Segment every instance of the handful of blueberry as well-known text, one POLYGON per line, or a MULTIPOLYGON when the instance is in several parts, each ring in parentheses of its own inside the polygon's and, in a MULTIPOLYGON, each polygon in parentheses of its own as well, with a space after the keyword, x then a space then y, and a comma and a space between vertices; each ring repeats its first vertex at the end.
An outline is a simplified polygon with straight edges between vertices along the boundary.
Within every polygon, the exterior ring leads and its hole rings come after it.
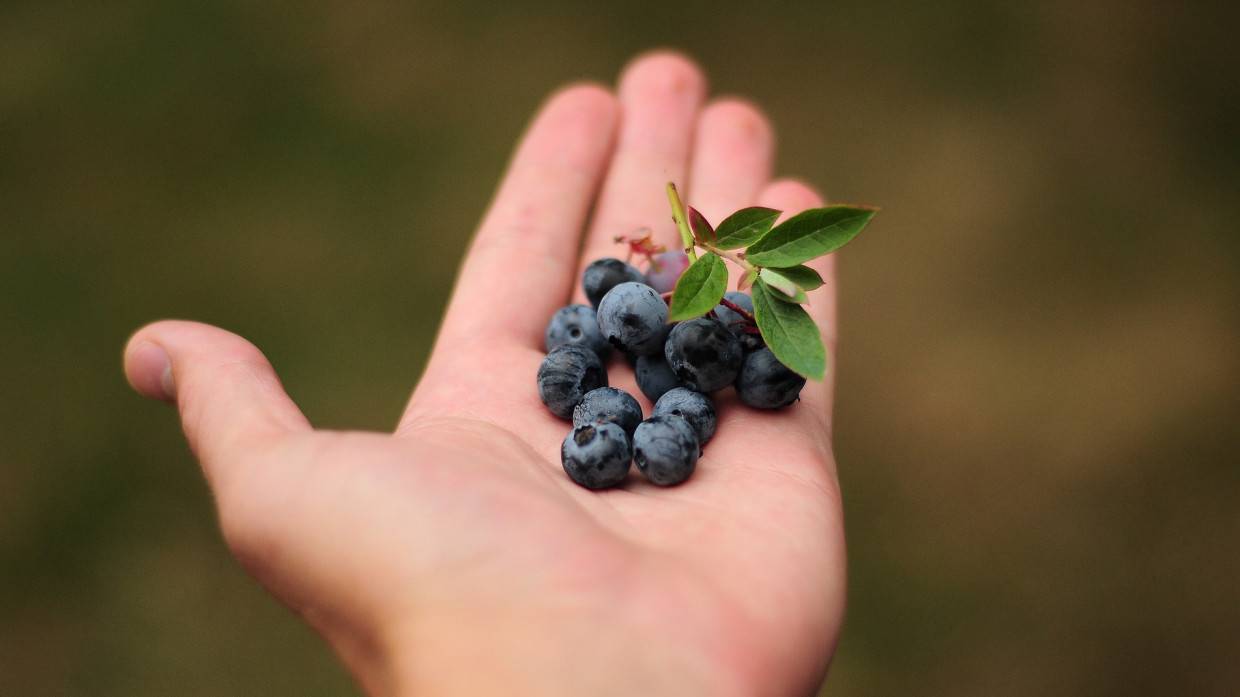
POLYGON ((593 490, 621 485, 634 462, 649 482, 663 487, 679 484, 692 475, 703 447, 715 434, 718 417, 710 394, 733 385, 741 403, 760 409, 777 409, 795 403, 808 376, 820 380, 825 369, 825 353, 817 327, 802 307, 806 291, 822 286, 822 279, 803 262, 839 248, 855 236, 874 214, 874 209, 840 206, 809 210, 775 226, 779 211, 748 207, 728 217, 715 230, 696 209, 685 211, 673 184, 667 190, 685 251, 667 251, 646 237, 628 241, 631 251, 649 259, 649 274, 620 259, 606 258, 593 261, 583 273, 583 290, 591 305, 571 304, 554 313, 545 331, 546 355, 538 371, 538 395, 553 414, 574 423, 560 450, 564 470, 575 483, 593 490), (626 355, 642 392, 654 405, 653 413, 644 420, 641 405, 632 395, 608 385, 606 362, 614 349, 626 355), (725 293, 727 280, 725 257, 745 270, 737 291, 725 293), (706 250, 699 259, 693 247, 706 250), (752 286, 752 296, 741 291, 752 286))

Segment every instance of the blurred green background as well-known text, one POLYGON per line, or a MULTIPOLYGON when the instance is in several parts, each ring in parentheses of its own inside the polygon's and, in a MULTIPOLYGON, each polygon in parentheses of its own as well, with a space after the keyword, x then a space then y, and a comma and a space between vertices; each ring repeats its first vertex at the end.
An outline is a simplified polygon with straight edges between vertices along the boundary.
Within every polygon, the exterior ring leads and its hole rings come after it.
POLYGON ((804 176, 837 199, 882 204, 883 215, 841 258, 842 325, 837 442, 850 539, 850 612, 825 695, 1233 695, 1240 691, 1240 229, 1240 80, 1230 4, 1103 2, 568 3, 436 2, 39 2, 0 5, 0 695, 356 695, 356 690, 322 644, 235 568, 217 534, 209 497, 168 410, 129 393, 120 370, 120 349, 131 330, 156 317, 186 317, 221 324, 263 347, 306 412, 321 427, 384 429, 392 425, 421 369, 461 253, 527 117, 552 87, 583 77, 609 82, 631 54, 654 46, 681 46, 705 65, 718 92, 745 94, 765 105, 781 134, 780 172, 804 176))

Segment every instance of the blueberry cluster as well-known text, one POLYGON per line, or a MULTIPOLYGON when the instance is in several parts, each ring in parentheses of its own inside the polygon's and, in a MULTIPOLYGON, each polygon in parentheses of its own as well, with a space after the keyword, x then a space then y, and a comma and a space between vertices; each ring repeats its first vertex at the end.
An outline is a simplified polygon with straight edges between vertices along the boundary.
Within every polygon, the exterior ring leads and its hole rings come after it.
POLYGON ((752 326, 752 298, 738 291, 724 295, 731 307, 721 304, 706 316, 669 325, 667 302, 657 289, 674 287, 675 278, 666 278, 670 267, 677 276, 684 266, 671 259, 651 270, 651 279, 629 264, 609 257, 589 264, 583 275, 583 288, 591 305, 569 305, 554 313, 545 331, 546 355, 538 371, 538 391, 543 402, 556 417, 573 420, 573 428, 560 447, 563 467, 573 481, 591 490, 617 486, 626 479, 632 461, 650 482, 665 487, 684 482, 694 471, 702 446, 714 436, 718 420, 710 394, 733 384, 743 404, 772 410, 795 402, 806 379, 779 363, 752 326), (633 396, 609 385, 604 363, 613 349, 623 352, 633 366, 639 389, 655 405, 651 417, 644 420, 641 406, 633 396))

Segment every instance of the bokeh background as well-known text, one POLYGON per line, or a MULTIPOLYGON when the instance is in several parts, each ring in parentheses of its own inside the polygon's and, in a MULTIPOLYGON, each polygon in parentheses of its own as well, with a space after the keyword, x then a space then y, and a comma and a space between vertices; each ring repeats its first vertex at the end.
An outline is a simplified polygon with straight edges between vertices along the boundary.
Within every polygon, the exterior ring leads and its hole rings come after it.
POLYGON ((216 530, 209 497, 168 410, 129 393, 120 370, 120 349, 133 328, 158 317, 211 321, 245 335, 265 350, 312 421, 330 428, 389 429, 420 372, 462 251, 529 113, 556 84, 585 77, 609 82, 630 55, 655 46, 681 46, 710 70, 715 88, 763 103, 782 134, 778 171, 807 177, 837 199, 883 205, 875 225, 841 254, 842 322, 837 443, 850 537, 850 612, 824 695, 1233 695, 1240 691, 1240 85, 1231 3, 1052 2, 568 3, 322 1, 303 3, 39 0, 0 7, 0 695, 357 695, 356 689, 318 639, 263 594, 229 559, 216 530))

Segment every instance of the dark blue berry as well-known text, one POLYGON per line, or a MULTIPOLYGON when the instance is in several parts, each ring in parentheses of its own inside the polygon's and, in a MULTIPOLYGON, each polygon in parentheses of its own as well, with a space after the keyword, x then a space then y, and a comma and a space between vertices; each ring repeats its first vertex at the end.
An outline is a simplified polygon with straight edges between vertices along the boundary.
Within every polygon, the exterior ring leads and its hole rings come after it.
MULTIPOLYGON (((753 328, 753 324, 733 310, 720 304, 714 310, 717 319, 738 337, 745 352, 757 350, 765 345, 761 335, 755 332, 746 331, 746 328, 753 328)), ((730 291, 724 295, 727 300, 744 309, 752 316, 753 312, 753 304, 751 296, 745 293, 737 291, 730 291)))
POLYGON ((746 355, 742 369, 736 383, 737 394, 742 402, 753 407, 767 409, 774 409, 789 405, 797 400, 806 379, 788 368, 778 361, 769 348, 764 348, 746 355))
POLYGON ((617 285, 626 282, 646 283, 645 277, 636 267, 614 258, 601 258, 588 265, 583 273, 583 289, 592 306, 597 308, 603 297, 613 288, 617 285))
POLYGON ((651 483, 661 486, 671 486, 685 481, 694 471, 700 450, 694 429, 685 418, 673 415, 656 415, 641 423, 636 429, 633 440, 633 457, 638 468, 651 483))
POLYGON ((539 366, 537 379, 540 398, 554 415, 566 419, 571 417, 573 409, 589 391, 607 385, 607 374, 598 356, 594 351, 576 345, 564 345, 550 351, 539 366))
POLYGON ((666 301, 650 287, 642 283, 626 282, 618 285, 608 291, 598 306, 597 314, 600 332, 613 346, 637 355, 650 355, 658 352, 662 347, 668 331, 667 319, 668 315, 666 301))
POLYGON ((609 355, 611 347, 599 330, 595 310, 587 305, 574 304, 559 309, 552 317, 545 330, 545 350, 549 351, 561 345, 576 345, 591 349, 604 359, 609 355))
POLYGON ((654 407, 653 415, 673 415, 682 417, 693 427, 700 445, 704 446, 715 434, 717 423, 716 413, 712 400, 704 394, 682 387, 678 387, 670 390, 660 397, 654 407))
POLYGON ((573 411, 573 424, 579 427, 590 423, 607 422, 619 425, 630 438, 643 417, 641 406, 634 397, 624 391, 614 387, 601 387, 587 393, 573 411))
POLYGON ((740 340, 719 321, 704 317, 678 323, 671 331, 664 347, 667 363, 679 379, 688 387, 700 392, 711 392, 721 389, 734 381, 740 369, 744 355, 740 340))
POLYGON ((634 369, 637 383, 641 391, 652 403, 657 401, 668 391, 681 385, 680 381, 668 365, 664 356, 661 352, 654 355, 638 357, 634 369))
POLYGON ((654 255, 646 276, 646 282, 658 292, 663 293, 672 291, 682 273, 689 265, 689 259, 683 250, 673 250, 654 255))
POLYGON ((600 489, 616 486, 624 480, 630 468, 631 454, 628 436, 619 425, 612 423, 591 423, 576 426, 563 442, 561 450, 562 464, 565 471, 574 482, 589 489, 600 489))
MULTIPOLYGON (((730 329, 734 330, 746 323, 745 319, 737 312, 720 304, 714 309, 717 319, 730 329)), ((723 295, 725 299, 744 309, 752 315, 753 311, 753 305, 752 298, 746 293, 738 291, 730 291, 723 295)))

